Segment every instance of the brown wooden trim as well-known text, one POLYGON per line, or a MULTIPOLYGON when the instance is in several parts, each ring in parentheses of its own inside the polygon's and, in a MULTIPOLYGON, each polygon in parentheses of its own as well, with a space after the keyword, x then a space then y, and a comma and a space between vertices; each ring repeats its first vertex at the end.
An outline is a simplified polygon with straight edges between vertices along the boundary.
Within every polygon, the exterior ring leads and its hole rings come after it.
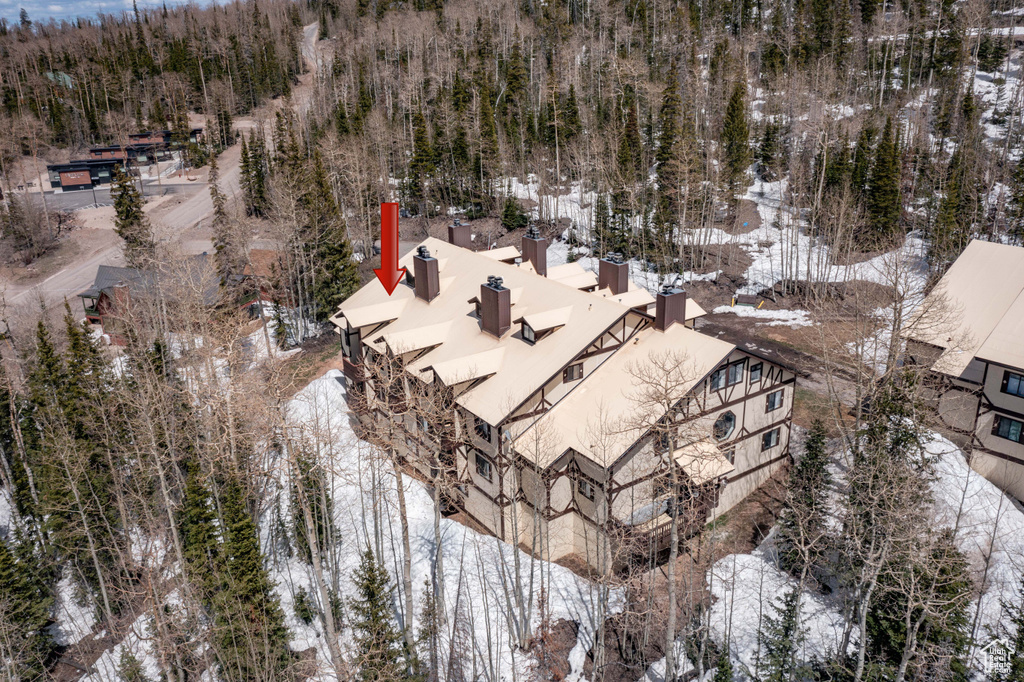
MULTIPOLYGON (((625 334, 625 320, 632 310, 630 309, 597 335, 597 339, 601 338, 612 330, 617 324, 622 323, 623 327, 623 334, 625 334)), ((572 356, 569 362, 558 368, 556 372, 541 383, 541 387, 546 386, 550 381, 556 377, 560 377, 563 371, 571 364, 575 363, 579 354, 572 356)), ((508 412, 508 415, 512 415, 527 403, 537 392, 534 392, 508 412)), ((642 329, 642 325, 638 325, 633 331, 632 335, 623 340, 623 343, 642 329)), ((507 417, 501 421, 496 426, 501 427, 507 421, 507 417)), ((568 391, 565 395, 569 395, 573 391, 568 391)))
MULTIPOLYGON (((1012 455, 995 451, 983 446, 974 447, 971 454, 972 455, 976 452, 980 452, 984 454, 1008 461, 1016 465, 1024 466, 1024 460, 1012 455)), ((1011 443, 1015 441, 1007 441, 1011 443)))
MULTIPOLYGON (((738 405, 767 394, 772 391, 791 384, 795 386, 796 377, 795 375, 788 379, 773 383, 753 394, 749 394, 744 397, 716 406, 712 409, 705 408, 685 421, 690 421, 720 410, 726 410, 738 405)), ((646 432, 635 441, 607 468, 614 469, 628 457, 635 454, 635 450, 650 433, 646 432)), ((792 409, 787 419, 791 419, 792 409)), ((782 422, 774 422, 773 426, 777 425, 782 422)), ((677 405, 686 399, 682 398, 677 405)), ((742 439, 738 439, 730 442, 737 442, 742 439)), ((741 426, 741 430, 746 428, 741 426)), ((709 372, 704 379, 711 373, 709 372)))
POLYGON ((770 466, 790 457, 789 444, 787 443, 784 453, 776 458, 769 460, 743 472, 734 477, 727 477, 726 480, 729 484, 740 480, 769 466, 770 466))
MULTIPOLYGON (((728 447, 733 447, 742 442, 758 436, 771 429, 787 426, 787 434, 791 435, 791 428, 789 425, 792 419, 792 410, 784 417, 784 418, 748 435, 723 443, 728 447)), ((623 491, 628 489, 638 484, 652 479, 664 473, 660 471, 654 471, 644 476, 618 486, 613 486, 608 489, 609 494, 617 495, 623 491)), ((787 438, 786 448, 788 457, 789 442, 787 438)))

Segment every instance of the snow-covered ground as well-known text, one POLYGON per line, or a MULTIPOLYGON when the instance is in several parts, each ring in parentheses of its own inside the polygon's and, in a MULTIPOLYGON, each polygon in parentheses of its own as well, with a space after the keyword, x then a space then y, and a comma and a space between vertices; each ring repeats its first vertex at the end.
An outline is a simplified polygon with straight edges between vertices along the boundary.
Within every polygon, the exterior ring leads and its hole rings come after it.
MULTIPOLYGON (((938 434, 930 434, 923 445, 926 452, 935 460, 932 488, 935 526, 954 529, 958 546, 968 559, 979 594, 969 614, 977 643, 982 646, 995 634, 1012 633, 1012 628, 1001 606, 1001 601, 1014 602, 1024 571, 1024 511, 998 488, 970 468, 959 448, 938 434)), ((765 617, 774 615, 773 605, 796 586, 796 581, 776 566, 772 532, 759 548, 748 554, 729 555, 716 562, 707 575, 714 600, 710 618, 712 638, 721 646, 727 641, 735 670, 752 679, 757 662, 759 646, 758 632, 765 617)), ((802 660, 821 659, 837 651, 840 645, 845 622, 838 606, 831 598, 816 594, 804 594, 800 608, 801 627, 807 632, 801 653, 802 660)))
MULTIPOLYGON (((141 665, 143 672, 148 680, 159 680, 163 672, 153 651, 152 630, 152 617, 148 614, 144 614, 134 621, 129 628, 128 633, 119 643, 103 652, 92 667, 93 673, 82 678, 84 682, 108 682, 124 679, 120 674, 122 668, 122 655, 127 654, 135 657, 141 665)), ((173 604, 175 595, 168 595, 168 602, 173 604)))
MULTIPOLYGON (((596 628, 598 586, 555 564, 539 561, 494 537, 483 535, 455 521, 442 519, 440 550, 443 554, 446 609, 449 616, 459 612, 469 630, 471 651, 463 652, 481 679, 500 680, 528 679, 533 658, 515 647, 516 610, 511 596, 515 555, 519 554, 524 580, 534 580, 532 593, 539 594, 542 579, 547 596, 548 615, 552 622, 563 619, 579 624, 578 643, 569 656, 573 679, 578 679, 596 628)), ((319 443, 321 459, 330 472, 335 521, 342 544, 334 549, 343 579, 340 593, 353 595, 352 576, 362 552, 379 532, 383 540, 384 560, 393 578, 401 575, 401 540, 396 479, 389 466, 375 466, 371 447, 357 439, 350 426, 340 372, 333 369, 311 383, 292 400, 287 409, 294 436, 319 443), (376 528, 370 481, 373 468, 385 493, 376 528)), ((423 484, 406 476, 404 482, 411 545, 415 619, 419 622, 424 591, 431 578, 435 552, 439 549, 434 533, 434 507, 430 492, 423 484)), ((297 557, 278 558, 272 570, 293 639, 290 646, 297 651, 316 647, 323 679, 330 679, 329 653, 318 623, 307 626, 295 616, 295 598, 299 588, 316 597, 311 568, 297 557)), ((288 510, 287 498, 290 487, 285 467, 276 468, 282 510, 288 510)), ((535 633, 540 624, 541 612, 535 600, 530 619, 535 633)), ((268 516, 261 525, 265 543, 269 542, 273 520, 268 516)), ((448 628, 441 635, 443 652, 447 652, 454 633, 448 628)), ((403 613, 401 589, 394 591, 396 612, 403 613)), ((617 609, 622 596, 612 594, 612 609, 617 609)), ((350 632, 343 633, 344 648, 351 647, 350 632)), ((284 523, 291 528, 291 520, 286 516, 284 523)), ((449 617, 449 628, 456 619, 449 617)))
POLYGON ((54 641, 60 646, 69 646, 77 643, 92 632, 96 619, 96 606, 88 596, 82 595, 75 582, 70 575, 64 575, 58 583, 54 608, 55 623, 50 626, 54 641))
MULTIPOLYGON (((711 592, 715 601, 712 607, 710 618, 712 636, 720 646, 728 642, 734 668, 752 679, 757 668, 759 653, 759 632, 765 618, 777 618, 776 608, 780 605, 782 598, 796 588, 798 582, 775 565, 770 536, 762 546, 750 554, 734 554, 720 560, 710 569, 708 578, 711 592)), ((816 594, 805 593, 800 602, 800 621, 807 634, 797 655, 802 660, 821 659, 839 650, 846 620, 835 606, 816 594)))
POLYGON ((782 325, 794 327, 809 326, 813 324, 807 311, 798 309, 769 310, 745 306, 726 306, 722 305, 715 308, 712 312, 716 314, 734 314, 739 317, 746 318, 771 326, 778 326, 782 325))
MULTIPOLYGON (((770 289, 784 279, 799 279, 817 282, 838 282, 860 280, 886 285, 923 289, 928 272, 925 256, 925 244, 918 234, 910 235, 898 249, 864 261, 841 265, 827 244, 804 233, 802 220, 787 202, 787 180, 765 182, 751 171, 754 181, 741 198, 751 201, 756 205, 762 225, 749 232, 735 235, 716 227, 691 230, 683 240, 689 243, 717 246, 732 245, 741 247, 753 260, 743 275, 746 283, 738 292, 756 294, 765 289, 770 289)), ((569 219, 582 236, 587 235, 592 224, 595 195, 582 189, 579 183, 572 183, 567 193, 558 197, 557 214, 554 197, 539 193, 544 189, 535 176, 529 176, 527 183, 512 177, 501 181, 508 195, 537 202, 540 208, 532 208, 531 215, 569 219)), ((630 276, 640 285, 655 293, 664 280, 648 270, 644 262, 630 261, 630 276)), ((553 244, 549 252, 549 266, 564 263, 568 258, 568 246, 562 242, 553 244)), ((682 283, 703 279, 716 279, 720 271, 709 273, 684 272, 681 278, 682 283)), ((584 253, 577 258, 584 268, 596 270, 596 258, 604 255, 584 253)))

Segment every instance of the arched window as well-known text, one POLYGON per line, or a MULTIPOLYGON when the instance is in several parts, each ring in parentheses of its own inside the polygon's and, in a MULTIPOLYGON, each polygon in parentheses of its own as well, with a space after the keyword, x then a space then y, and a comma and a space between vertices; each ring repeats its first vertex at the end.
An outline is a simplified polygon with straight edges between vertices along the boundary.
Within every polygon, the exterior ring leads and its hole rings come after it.
POLYGON ((736 425, 736 416, 730 410, 721 415, 715 423, 713 429, 713 435, 718 440, 723 440, 731 436, 735 429, 736 425))

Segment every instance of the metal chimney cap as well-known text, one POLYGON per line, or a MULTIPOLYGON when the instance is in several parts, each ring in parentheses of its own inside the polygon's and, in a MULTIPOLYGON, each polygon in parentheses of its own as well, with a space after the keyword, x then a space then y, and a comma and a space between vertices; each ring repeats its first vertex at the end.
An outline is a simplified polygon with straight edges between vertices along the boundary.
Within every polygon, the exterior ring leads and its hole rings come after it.
POLYGON ((530 225, 527 230, 526 237, 532 239, 540 239, 539 229, 534 225, 530 225))
POLYGON ((619 264, 623 264, 622 254, 618 252, 610 252, 606 255, 605 259, 612 263, 619 264))
POLYGON ((672 283, 667 282, 662 284, 660 293, 663 295, 670 295, 679 293, 683 293, 683 290, 678 288, 672 283))
POLYGON ((424 245, 417 246, 417 256, 421 258, 426 259, 431 258, 428 248, 424 245))
POLYGON ((457 216, 453 221, 453 226, 461 226, 461 221, 457 216))
POLYGON ((497 290, 503 289, 503 278, 499 276, 489 275, 487 281, 487 286, 497 290))

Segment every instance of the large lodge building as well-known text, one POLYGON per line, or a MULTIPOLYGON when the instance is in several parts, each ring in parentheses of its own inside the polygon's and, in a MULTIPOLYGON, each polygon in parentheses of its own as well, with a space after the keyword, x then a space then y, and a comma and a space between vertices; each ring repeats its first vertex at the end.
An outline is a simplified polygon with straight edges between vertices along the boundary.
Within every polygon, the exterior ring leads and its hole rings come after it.
POLYGON ((973 468, 1013 497, 1024 501, 1024 247, 975 240, 971 242, 923 301, 907 331, 907 363, 924 371, 923 396, 934 409, 939 427, 964 450, 973 468))
POLYGON ((629 281, 628 265, 611 256, 600 261, 597 275, 574 263, 547 267, 547 242, 532 231, 523 238, 521 252, 513 247, 473 252, 469 225, 449 226, 449 242, 429 237, 401 261, 409 275, 390 297, 378 282, 370 282, 343 303, 333 321, 341 334, 349 401, 364 426, 377 432, 400 431, 391 446, 402 461, 428 479, 443 471, 453 483, 453 504, 495 535, 553 561, 574 555, 596 568, 619 563, 627 546, 654 553, 667 547, 674 515, 681 535, 696 533, 712 518, 734 506, 783 466, 788 457, 795 381, 794 372, 695 329, 695 321, 706 313, 681 289, 666 287, 655 296, 629 281), (432 426, 406 409, 411 387, 449 396, 456 438, 431 438, 432 426), (382 386, 385 368, 399 367, 407 394, 396 402, 382 386))

